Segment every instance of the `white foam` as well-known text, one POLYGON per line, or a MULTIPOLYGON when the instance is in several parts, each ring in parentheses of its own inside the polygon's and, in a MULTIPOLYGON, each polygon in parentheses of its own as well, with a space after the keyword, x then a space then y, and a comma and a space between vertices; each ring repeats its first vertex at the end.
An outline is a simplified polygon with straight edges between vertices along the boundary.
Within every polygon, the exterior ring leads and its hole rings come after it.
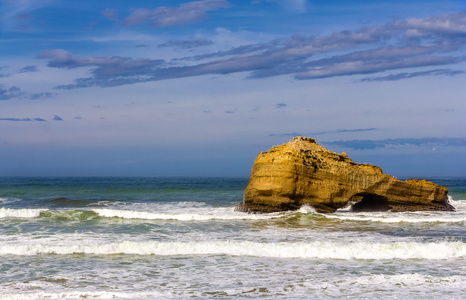
POLYGON ((0 203, 5 204, 5 203, 9 203, 19 201, 22 199, 14 198, 6 198, 0 197, 0 203))
POLYGON ((455 207, 456 211, 466 211, 466 200, 452 200, 451 196, 450 198, 449 196, 449 204, 455 207))
POLYGON ((450 200, 450 204, 455 207, 456 211, 452 212, 436 211, 401 212, 359 212, 359 213, 343 210, 339 210, 332 214, 323 214, 326 218, 353 221, 365 221, 387 223, 462 223, 466 222, 466 201, 450 200))
POLYGON ((297 210, 297 212, 305 214, 312 213, 317 213, 315 209, 311 206, 306 204, 306 205, 301 206, 299 210, 297 210))
POLYGON ((453 285, 462 285, 464 282, 464 277, 460 276, 451 276, 437 277, 429 275, 425 275, 416 273, 408 273, 406 274, 398 274, 394 275, 382 274, 360 277, 359 276, 356 280, 357 283, 365 285, 378 285, 382 284, 387 283, 391 285, 396 285, 401 283, 408 286, 418 285, 423 283, 442 284, 450 283, 453 285))
POLYGON ((17 300, 42 299, 155 299, 159 298, 162 299, 171 298, 170 295, 164 295, 158 292, 136 292, 132 293, 118 292, 109 292, 103 291, 99 292, 95 291, 74 291, 54 292, 50 292, 38 291, 40 292, 26 293, 12 293, 0 294, 0 299, 17 300))
POLYGON ((56 254, 62 255, 71 254, 84 254, 107 255, 115 254, 172 256, 177 255, 224 255, 284 258, 323 259, 441 259, 462 258, 466 256, 466 244, 458 242, 420 243, 415 242, 373 243, 362 242, 358 243, 323 242, 295 243, 262 243, 246 241, 222 241, 200 242, 167 242, 147 241, 143 242, 127 241, 119 243, 99 244, 70 244, 69 241, 63 244, 51 243, 53 244, 40 243, 0 245, 0 255, 29 255, 56 254))
POLYGON ((101 201, 100 201, 88 204, 85 206, 92 207, 109 207, 118 205, 123 206, 121 205, 125 205, 128 203, 121 201, 113 201, 103 200, 101 201))
POLYGON ((47 209, 18 209, 0 208, 0 219, 3 218, 35 218, 39 217, 40 213, 44 211, 47 211, 47 209))
POLYGON ((427 293, 430 299, 465 299, 459 295, 464 294, 464 285, 466 282, 466 277, 462 276, 438 276, 426 275, 415 273, 405 273, 392 275, 384 274, 353 276, 336 276, 325 281, 310 280, 305 282, 304 286, 311 289, 311 291, 307 290, 307 294, 314 292, 320 296, 315 298, 360 298, 362 294, 368 299, 417 299, 426 298, 427 293))
POLYGON ((339 213, 324 215, 326 218, 333 219, 356 221, 366 221, 386 223, 403 223, 401 222, 410 223, 457 223, 466 222, 466 215, 462 214, 458 215, 451 213, 451 215, 443 214, 434 215, 430 214, 426 215, 423 215, 419 213, 373 213, 339 213))
POLYGON ((160 213, 140 211, 112 209, 93 209, 93 211, 102 217, 132 219, 161 220, 195 221, 224 220, 257 220, 277 218, 283 216, 283 214, 276 213, 272 214, 249 214, 241 212, 237 212, 232 208, 211 208, 209 209, 199 209, 196 214, 196 210, 191 212, 189 211, 178 210, 178 212, 172 213, 160 213))

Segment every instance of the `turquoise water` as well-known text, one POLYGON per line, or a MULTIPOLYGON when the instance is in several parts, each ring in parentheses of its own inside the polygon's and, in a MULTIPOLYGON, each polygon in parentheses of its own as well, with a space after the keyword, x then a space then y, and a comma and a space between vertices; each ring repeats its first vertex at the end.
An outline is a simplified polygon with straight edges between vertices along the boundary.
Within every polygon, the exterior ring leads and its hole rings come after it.
POLYGON ((166 299, 203 298, 267 298, 271 299, 330 298, 413 299, 427 296, 431 299, 464 299, 466 295, 466 178, 429 178, 434 182, 447 186, 455 212, 355 213, 344 211, 326 215, 316 213, 311 207, 302 207, 299 211, 264 215, 235 212, 233 207, 241 201, 248 178, 0 178, 0 299, 166 299))

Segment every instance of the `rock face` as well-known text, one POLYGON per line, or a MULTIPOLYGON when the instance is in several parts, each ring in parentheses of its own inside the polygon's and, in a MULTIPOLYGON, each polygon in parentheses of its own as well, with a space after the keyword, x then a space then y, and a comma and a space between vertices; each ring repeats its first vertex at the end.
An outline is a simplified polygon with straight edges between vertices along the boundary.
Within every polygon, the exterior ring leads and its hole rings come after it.
POLYGON ((313 138, 297 137, 288 143, 274 147, 268 151, 259 153, 253 164, 249 181, 244 193, 244 202, 237 206, 237 210, 251 212, 274 212, 299 209, 303 205, 307 204, 315 208, 317 212, 328 213, 352 204, 352 211, 409 211, 432 210, 450 211, 455 209, 448 202, 446 188, 425 180, 412 179, 401 181, 383 173, 379 167, 373 165, 354 163, 344 152, 340 154, 330 151, 316 143, 313 138))

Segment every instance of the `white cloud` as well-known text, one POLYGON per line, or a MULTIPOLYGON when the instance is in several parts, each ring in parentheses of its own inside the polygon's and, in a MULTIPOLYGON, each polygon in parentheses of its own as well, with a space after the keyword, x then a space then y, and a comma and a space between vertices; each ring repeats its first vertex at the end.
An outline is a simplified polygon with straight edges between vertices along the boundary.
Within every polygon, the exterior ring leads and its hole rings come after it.
POLYGON ((118 13, 116 9, 114 9, 108 8, 110 9, 106 9, 102 11, 101 10, 101 14, 108 19, 112 21, 119 21, 119 19, 117 15, 118 13))
POLYGON ((182 25, 186 25, 198 22, 206 18, 207 16, 207 11, 216 10, 222 8, 226 8, 231 6, 230 2, 223 0, 203 0, 201 1, 195 1, 182 4, 177 7, 160 7, 155 9, 143 8, 136 9, 127 17, 123 20, 122 25, 127 26, 137 25, 135 24, 150 22, 151 27, 169 27, 182 25))
POLYGON ((278 2, 286 9, 292 11, 292 12, 303 13, 307 12, 307 0, 275 0, 278 2))
POLYGON ((49 6, 53 5, 57 0, 2 0, 2 10, 0 14, 0 23, 4 29, 2 30, 9 29, 7 30, 16 29, 23 26, 28 26, 30 22, 33 18, 30 13, 38 9, 49 6))

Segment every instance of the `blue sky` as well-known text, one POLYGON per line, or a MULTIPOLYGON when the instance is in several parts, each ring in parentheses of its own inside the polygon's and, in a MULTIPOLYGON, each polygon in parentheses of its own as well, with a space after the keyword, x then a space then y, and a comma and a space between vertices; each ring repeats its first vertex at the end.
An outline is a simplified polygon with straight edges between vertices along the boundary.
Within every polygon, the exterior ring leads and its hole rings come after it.
POLYGON ((396 176, 466 176, 466 86, 466 1, 347 1, 265 0, 231 1, 222 0, 176 1, 0 0, 0 176, 248 176, 256 154, 300 135, 315 137, 318 143, 336 152, 345 151, 354 161, 376 164, 389 174, 396 176))

